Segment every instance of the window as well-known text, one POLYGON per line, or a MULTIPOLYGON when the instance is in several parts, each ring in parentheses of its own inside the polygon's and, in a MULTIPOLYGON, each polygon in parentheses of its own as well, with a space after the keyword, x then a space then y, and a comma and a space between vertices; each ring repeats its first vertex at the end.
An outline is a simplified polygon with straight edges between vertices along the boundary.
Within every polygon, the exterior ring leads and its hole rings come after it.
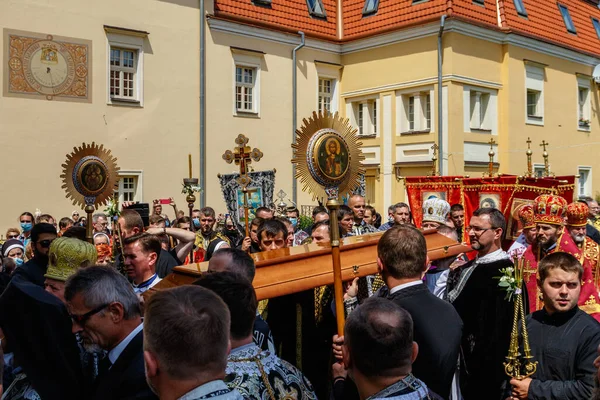
POLYGON ((408 108, 408 119, 409 129, 410 131, 414 131, 415 127, 414 110, 414 108, 415 96, 411 96, 409 99, 408 108))
POLYGON ((473 0, 473 3, 476 4, 481 5, 485 5, 485 1, 483 0, 473 0))
POLYGON ((514 0, 514 5, 517 12, 519 16, 527 17, 527 13, 525 7, 523 3, 523 0, 514 0))
POLYGON ((374 101, 372 104, 372 113, 371 117, 373 129, 373 133, 376 134, 377 134, 377 101, 374 101))
POLYGON ((248 49, 244 49, 231 47, 230 49, 233 57, 233 89, 233 115, 240 117, 250 117, 254 118, 258 117, 260 110, 260 85, 261 67, 264 57, 264 53, 248 49))
POLYGON ((598 37, 600 40, 600 21, 598 19, 592 18, 592 22, 598 37))
POLYGON ((358 128, 358 135, 376 135, 378 126, 377 119, 378 119, 379 99, 373 99, 364 101, 356 102, 350 104, 350 113, 352 111, 353 119, 352 123, 358 128))
POLYGON ((471 115, 470 120, 470 128, 473 130, 482 130, 491 131, 489 124, 488 108, 489 106, 490 94, 477 91, 471 91, 470 96, 470 111, 471 115))
POLYGON ((148 33, 139 31, 128 30, 123 28, 104 26, 107 37, 107 103, 118 105, 143 106, 143 68, 144 54, 143 45, 148 33))
POLYGON ((137 53, 135 50, 111 47, 110 52, 110 96, 114 99, 136 100, 137 86, 135 81, 137 53))
POLYGON ((591 167, 583 166, 578 166, 578 173, 579 176, 578 181, 578 197, 587 196, 591 196, 591 167))
POLYGON ((125 171, 119 173, 120 177, 118 185, 118 195, 119 203, 123 203, 125 201, 142 201, 142 195, 141 197, 142 189, 142 171, 125 171))
POLYGON ((326 16, 325 10, 324 8, 321 0, 306 0, 309 12, 313 16, 325 18, 326 16))
POLYGON ((539 105, 541 94, 541 92, 535 90, 529 89, 531 90, 527 90, 527 114, 528 118, 542 118, 538 112, 539 105))
POLYGON ((578 76, 577 80, 578 84, 577 89, 578 87, 578 106, 577 110, 578 110, 577 116, 578 120, 578 129, 588 131, 590 130, 591 122, 590 80, 591 79, 582 76, 578 76))
POLYGON ((254 89, 256 80, 257 70, 256 68, 236 65, 236 110, 239 112, 255 112, 255 104, 254 89))
POLYGON ((318 89, 318 111, 324 115, 326 111, 330 113, 332 112, 331 108, 332 98, 333 93, 334 81, 330 79, 319 78, 318 89))
POLYGON ((541 65, 525 64, 526 82, 526 95, 525 97, 526 105, 525 109, 526 113, 526 123, 536 125, 544 125, 544 88, 545 70, 541 65))
POLYGON ((543 164, 534 164, 533 167, 533 172, 534 176, 538 178, 542 178, 543 177, 545 172, 545 168, 543 164))
POLYGON ((576 34, 576 29, 570 15, 568 8, 564 5, 558 4, 559 9, 568 32, 575 34, 576 34))
POLYGON ((407 93, 400 96, 396 102, 401 104, 397 109, 400 129, 400 133, 427 132, 431 131, 431 91, 422 91, 424 92, 407 93))
POLYGON ((373 14, 377 12, 379 0, 365 0, 365 5, 363 9, 363 16, 373 14))

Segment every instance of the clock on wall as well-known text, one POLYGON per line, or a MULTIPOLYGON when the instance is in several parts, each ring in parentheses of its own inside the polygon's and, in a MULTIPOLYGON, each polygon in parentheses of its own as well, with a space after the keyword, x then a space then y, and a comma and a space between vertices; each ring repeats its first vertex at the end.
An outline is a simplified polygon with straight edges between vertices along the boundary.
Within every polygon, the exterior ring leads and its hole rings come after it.
POLYGON ((50 100, 91 102, 91 41, 27 32, 4 29, 5 64, 3 67, 5 96, 43 99, 50 100))

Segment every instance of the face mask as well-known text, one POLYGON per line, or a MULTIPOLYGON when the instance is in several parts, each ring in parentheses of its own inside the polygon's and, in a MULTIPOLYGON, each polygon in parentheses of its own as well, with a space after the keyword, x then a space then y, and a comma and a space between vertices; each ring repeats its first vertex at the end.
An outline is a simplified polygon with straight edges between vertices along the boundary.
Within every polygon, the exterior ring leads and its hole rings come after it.
POLYGON ((201 225, 200 224, 200 220, 198 218, 194 218, 193 221, 194 227, 197 229, 199 229, 201 225))
POLYGON ((24 264, 24 260, 20 258, 14 258, 14 262, 15 261, 17 267, 18 267, 24 264))
POLYGON ((32 228, 33 224, 30 222, 26 223, 20 223, 21 228, 23 231, 24 232, 28 232, 32 230, 32 228))
POLYGON ((296 228, 298 221, 298 219, 296 218, 289 218, 290 221, 294 228, 296 228))

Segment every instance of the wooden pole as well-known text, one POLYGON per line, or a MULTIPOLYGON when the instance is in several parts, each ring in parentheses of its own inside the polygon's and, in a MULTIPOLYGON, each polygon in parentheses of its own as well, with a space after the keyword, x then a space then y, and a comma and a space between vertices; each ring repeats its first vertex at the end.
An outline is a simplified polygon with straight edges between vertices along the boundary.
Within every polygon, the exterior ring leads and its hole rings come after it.
POLYGON ((330 235, 331 243, 333 268, 336 315, 337 328, 338 336, 343 336, 345 321, 345 311, 343 299, 344 294, 343 289, 340 253, 340 239, 337 213, 340 203, 335 199, 328 201, 326 205, 330 214, 330 235))
POLYGON ((245 237, 249 237, 249 222, 248 197, 248 190, 246 186, 244 186, 242 190, 244 195, 244 206, 245 226, 245 237))
POLYGON ((94 206, 92 205, 86 205, 85 209, 84 209, 87 215, 86 224, 86 239, 89 243, 93 244, 93 220, 92 222, 93 216, 94 206))

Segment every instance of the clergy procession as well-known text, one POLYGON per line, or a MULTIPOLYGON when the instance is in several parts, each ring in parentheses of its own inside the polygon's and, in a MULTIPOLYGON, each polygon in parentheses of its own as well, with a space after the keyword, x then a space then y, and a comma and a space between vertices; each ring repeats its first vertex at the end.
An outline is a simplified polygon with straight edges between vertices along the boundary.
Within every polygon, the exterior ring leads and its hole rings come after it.
POLYGON ((109 150, 94 143, 74 149, 63 166, 63 189, 76 208, 69 217, 23 211, 1 245, 0 341, 2 352, 2 400, 63 399, 270 399, 571 399, 600 400, 600 331, 600 207, 592 197, 574 198, 574 177, 533 176, 531 168, 525 176, 498 175, 494 171, 494 151, 490 151, 489 172, 482 178, 438 176, 435 156, 430 176, 406 177, 407 201, 391 204, 386 212, 379 212, 364 198, 362 152, 354 130, 338 114, 314 114, 297 133, 293 162, 303 189, 313 194, 315 202, 306 216, 280 192, 278 204, 254 196, 264 177, 249 167, 264 155, 242 134, 223 155, 224 163, 235 164, 240 172, 224 181, 234 188, 234 201, 196 208, 197 179, 192 177, 192 160, 189 156, 189 177, 182 181, 188 212, 178 209, 174 199, 156 199, 150 204, 127 201, 119 204, 112 194, 118 182, 118 163, 109 150))

